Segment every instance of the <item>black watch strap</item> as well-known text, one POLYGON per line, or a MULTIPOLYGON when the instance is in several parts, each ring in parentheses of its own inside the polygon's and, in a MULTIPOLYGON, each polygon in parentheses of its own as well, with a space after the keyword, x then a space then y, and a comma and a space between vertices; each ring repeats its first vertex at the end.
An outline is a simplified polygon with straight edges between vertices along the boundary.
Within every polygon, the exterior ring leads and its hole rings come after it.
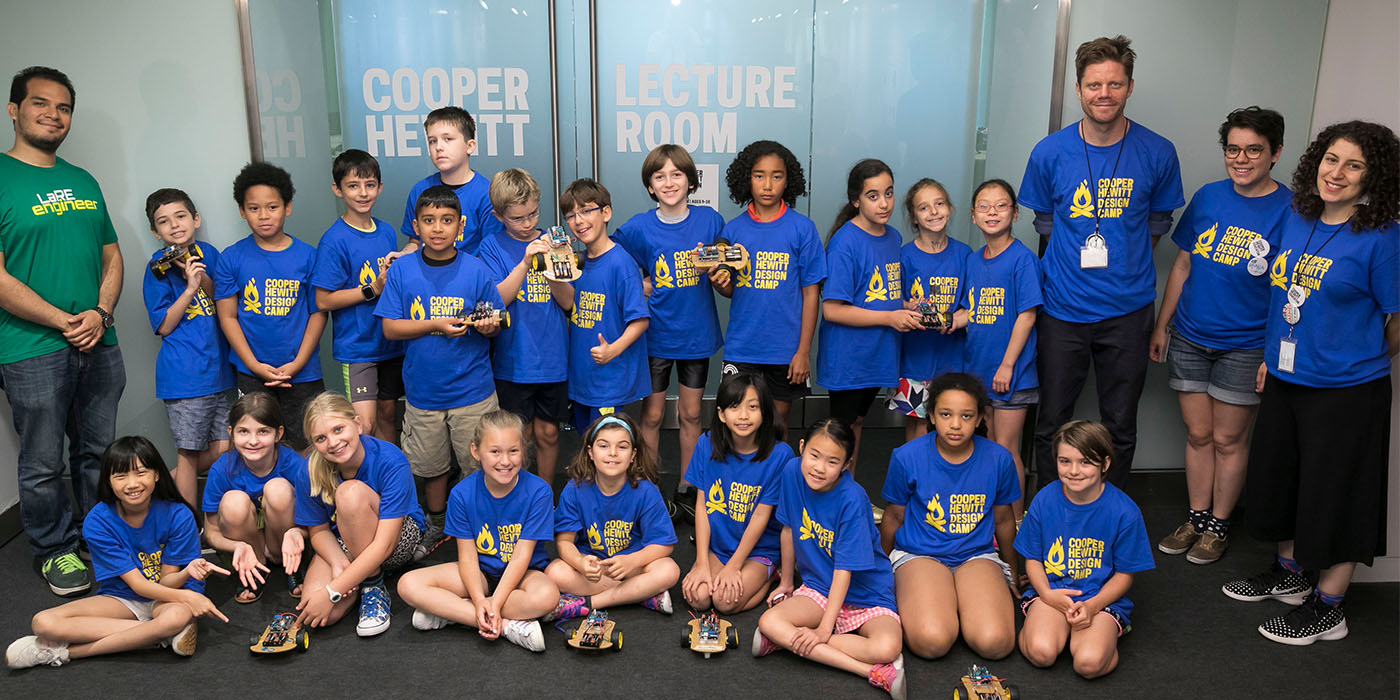
POLYGON ((106 329, 114 328, 115 322, 114 316, 99 306, 96 306, 92 309, 99 314, 103 327, 106 329))

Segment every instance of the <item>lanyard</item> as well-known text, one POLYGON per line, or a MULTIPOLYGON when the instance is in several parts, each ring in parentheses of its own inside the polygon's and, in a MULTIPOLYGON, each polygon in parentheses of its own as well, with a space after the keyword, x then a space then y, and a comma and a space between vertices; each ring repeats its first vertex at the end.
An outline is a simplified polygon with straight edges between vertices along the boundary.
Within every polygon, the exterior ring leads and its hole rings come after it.
MULTIPOLYGON (((1087 141, 1084 137, 1081 120, 1079 132, 1083 146, 1086 165, 1089 175, 1091 202, 1093 209, 1095 221, 1094 235, 1099 235, 1100 223, 1100 211, 1097 200, 1097 182, 1094 178, 1087 148, 1087 141)), ((1116 171, 1119 164, 1126 140, 1127 131, 1132 122, 1128 122, 1120 142, 1120 146, 1116 155, 1112 172, 1109 178, 1111 182, 1116 176, 1116 171)))
MULTIPOLYGON (((1320 222, 1320 217, 1314 223, 1312 228, 1299 256, 1295 260, 1289 275, 1290 290, 1286 290, 1286 299, 1292 287, 1296 287, 1299 266, 1305 258, 1316 258, 1338 233, 1346 226, 1350 219, 1339 225, 1322 243, 1316 251, 1310 255, 1306 252, 1308 248, 1320 222)), ((1301 320, 1301 315, 1290 299, 1285 305, 1285 321, 1289 323, 1289 338, 1293 337, 1294 326, 1301 320), (1294 314, 1290 322, 1289 310, 1292 309, 1294 314)), ((1299 301, 1298 306, 1303 302, 1299 301)))

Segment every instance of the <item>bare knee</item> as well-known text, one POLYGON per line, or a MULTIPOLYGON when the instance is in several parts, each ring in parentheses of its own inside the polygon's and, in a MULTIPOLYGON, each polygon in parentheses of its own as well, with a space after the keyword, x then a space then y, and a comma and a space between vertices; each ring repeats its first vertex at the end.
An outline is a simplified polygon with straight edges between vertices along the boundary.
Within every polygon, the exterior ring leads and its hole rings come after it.
POLYGON ((957 635, 956 627, 951 628, 928 621, 911 624, 906 620, 905 634, 909 649, 917 656, 927 659, 935 659, 940 658, 947 654, 955 640, 957 635))
POLYGON ((557 445, 559 432, 559 428, 557 424, 537 420, 534 424, 534 435, 537 443, 547 446, 552 446, 557 445))
POLYGON ((231 489, 224 494, 220 501, 218 512, 221 524, 226 526, 240 526, 251 525, 255 515, 256 509, 250 497, 245 492, 235 489, 231 489))
POLYGON ((1099 677, 1106 674, 1112 669, 1112 665, 1116 651, 1111 648, 1105 649, 1085 648, 1080 650, 1074 655, 1073 664, 1075 672, 1086 679, 1099 677))
POLYGON ((335 500, 337 512, 354 512, 373 508, 377 494, 366 484, 356 479, 343 481, 335 490, 335 500))
POLYGON ((991 630, 983 629, 977 630, 965 628, 963 632, 966 643, 980 657, 990 660, 999 660, 1009 655, 1015 646, 1015 639, 1014 630, 991 630))
POLYGON ((34 615, 31 621, 31 626, 34 634, 42 639, 52 639, 59 636, 64 627, 64 617, 53 610, 43 610, 34 615))
POLYGON ((1216 453, 1223 456, 1232 456, 1240 452, 1243 446, 1244 440, 1244 432, 1228 432, 1220 431, 1213 434, 1214 449, 1216 453))
POLYGON ((680 575, 680 571, 679 567, 671 557, 664 557, 661 559, 657 560, 648 568, 657 573, 658 577, 663 579, 667 589, 671 588, 679 581, 680 575))
POLYGON ((700 409, 699 405, 691 405, 687 402, 678 402, 677 409, 679 423, 689 426, 698 427, 700 420, 700 409))
POLYGON ((1198 427, 1188 426, 1187 435, 1187 439, 1188 445, 1194 449, 1204 449, 1211 448, 1215 441, 1214 435, 1209 426, 1204 426, 1198 427))
POLYGON ((284 478, 278 477, 268 481, 264 486, 263 503, 266 509, 279 512, 290 512, 293 507, 295 498, 294 487, 284 478))
POLYGON ((642 419, 643 427, 648 430, 652 430, 659 429, 664 414, 665 406, 664 398, 660 400, 648 400, 644 402, 642 419))
POLYGON ((1042 668, 1048 668, 1054 664, 1062 650, 1053 640, 1035 635, 1027 634, 1023 631, 1020 641, 1022 655, 1034 666, 1042 668))
POLYGON ((163 635, 173 636, 195 619, 189 608, 182 604, 163 605, 158 613, 152 620, 158 624, 160 630, 163 635))

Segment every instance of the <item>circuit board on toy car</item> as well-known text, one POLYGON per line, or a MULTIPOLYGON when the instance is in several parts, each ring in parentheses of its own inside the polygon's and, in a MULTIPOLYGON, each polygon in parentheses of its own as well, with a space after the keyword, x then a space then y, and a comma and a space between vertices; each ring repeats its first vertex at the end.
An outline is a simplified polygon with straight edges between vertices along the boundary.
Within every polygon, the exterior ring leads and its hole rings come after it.
POLYGON ((508 328, 510 323, 510 316, 508 311, 504 309, 496 309, 490 302, 480 301, 470 310, 464 309, 456 316, 460 322, 471 324, 478 320, 495 317, 501 328, 508 328))
POLYGON ((296 624, 297 614, 288 612, 276 614, 262 633, 255 633, 250 638, 250 651, 256 654, 276 654, 294 650, 305 652, 309 647, 309 636, 306 630, 296 624))
POLYGON ((699 245, 690 252, 692 262, 697 269, 706 272, 715 267, 728 270, 731 275, 748 268, 749 262, 749 253, 742 244, 732 244, 726 238, 716 238, 712 244, 706 245, 699 245))
POLYGON ((174 267, 176 260, 202 259, 202 254, 197 245, 173 245, 162 249, 159 257, 149 263, 149 267, 156 279, 164 279, 171 267, 174 267))
POLYGON ((688 648, 709 658, 712 653, 719 653, 738 646, 738 629, 727 620, 719 619, 713 610, 703 615, 695 617, 687 622, 683 630, 683 644, 688 648))
POLYGON ((941 330, 952 326, 953 321, 951 312, 939 312, 931 301, 922 298, 917 304, 917 310, 921 317, 921 321, 924 328, 941 330))
POLYGON ((968 672, 954 688, 953 693, 954 700, 976 700, 985 699, 1008 700, 1019 700, 1019 691, 1015 685, 1007 682, 1004 678, 993 676, 986 667, 973 665, 968 672))
POLYGON ((608 650, 621 651, 623 638, 621 632, 615 629, 616 623, 608 618, 606 611, 593 611, 579 623, 567 641, 570 646, 581 650, 598 651, 608 650))
POLYGON ((543 274, 547 279, 558 282, 571 282, 579 277, 586 261, 586 251, 582 243, 562 227, 552 226, 541 237, 551 246, 548 252, 536 254, 532 260, 532 270, 543 274))

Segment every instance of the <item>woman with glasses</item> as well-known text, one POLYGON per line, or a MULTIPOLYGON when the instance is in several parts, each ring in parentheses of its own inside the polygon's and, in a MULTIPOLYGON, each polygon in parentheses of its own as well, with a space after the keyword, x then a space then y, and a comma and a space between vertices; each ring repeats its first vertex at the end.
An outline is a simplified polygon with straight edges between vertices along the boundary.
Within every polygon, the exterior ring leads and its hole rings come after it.
POLYGON ((1183 213, 1171 240, 1180 248, 1167 281, 1164 296, 1149 347, 1151 360, 1169 365, 1169 387, 1177 391, 1187 434, 1185 460, 1189 518, 1157 545, 1161 552, 1173 555, 1185 553, 1189 562, 1205 565, 1218 560, 1227 549, 1230 516, 1243 488, 1248 451, 1248 432, 1260 400, 1255 390, 1255 373, 1262 360, 1266 315, 1275 311, 1269 305, 1271 267, 1279 253, 1279 224, 1293 193, 1269 175, 1282 150, 1284 118, 1273 110, 1250 107, 1231 112, 1218 131, 1228 178, 1201 186, 1183 213))

